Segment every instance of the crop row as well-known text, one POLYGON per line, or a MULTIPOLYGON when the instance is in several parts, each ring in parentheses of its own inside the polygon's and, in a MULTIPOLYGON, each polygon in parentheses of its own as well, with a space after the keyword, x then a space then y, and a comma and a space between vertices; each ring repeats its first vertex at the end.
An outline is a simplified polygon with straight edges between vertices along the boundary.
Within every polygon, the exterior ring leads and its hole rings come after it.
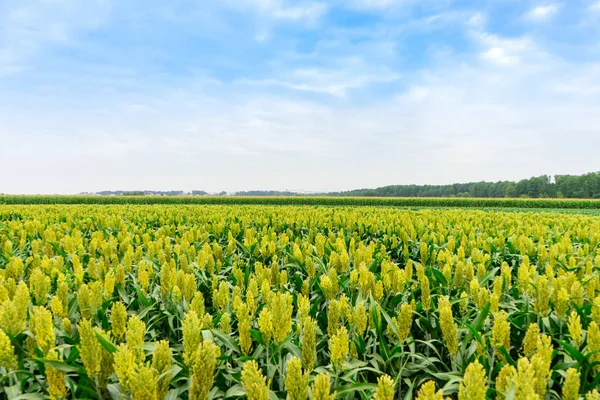
POLYGON ((398 198, 376 197, 328 197, 316 196, 260 197, 220 196, 69 196, 5 195, 0 197, 0 204, 24 205, 29 204, 138 204, 142 205, 163 204, 169 204, 184 205, 188 204, 207 205, 282 205, 331 206, 383 206, 406 207, 449 207, 472 208, 512 208, 535 209, 579 209, 600 210, 600 200, 570 199, 503 199, 481 198, 398 198))

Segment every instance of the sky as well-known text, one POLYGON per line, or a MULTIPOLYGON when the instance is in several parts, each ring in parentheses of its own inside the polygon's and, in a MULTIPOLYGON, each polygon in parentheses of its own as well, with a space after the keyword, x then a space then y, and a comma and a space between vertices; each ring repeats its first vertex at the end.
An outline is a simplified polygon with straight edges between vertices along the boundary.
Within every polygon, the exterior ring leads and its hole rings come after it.
POLYGON ((335 191, 398 184, 441 184, 476 181, 517 180, 543 174, 578 174, 600 170, 600 0, 329 0, 1 0, 0 9, 0 193, 74 193, 107 190, 205 190, 209 192, 247 190, 335 191))

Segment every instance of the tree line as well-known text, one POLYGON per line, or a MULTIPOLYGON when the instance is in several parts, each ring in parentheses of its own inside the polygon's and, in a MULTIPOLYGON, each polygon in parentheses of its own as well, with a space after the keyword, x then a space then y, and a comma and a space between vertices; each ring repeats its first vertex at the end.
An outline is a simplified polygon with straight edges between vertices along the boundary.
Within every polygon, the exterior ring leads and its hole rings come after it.
POLYGON ((492 198, 600 198, 600 172, 593 172, 581 175, 558 175, 554 176, 544 175, 521 180, 517 182, 510 181, 458 183, 446 185, 394 185, 381 187, 373 189, 361 189, 329 194, 331 195, 350 196, 384 197, 467 197, 492 198))

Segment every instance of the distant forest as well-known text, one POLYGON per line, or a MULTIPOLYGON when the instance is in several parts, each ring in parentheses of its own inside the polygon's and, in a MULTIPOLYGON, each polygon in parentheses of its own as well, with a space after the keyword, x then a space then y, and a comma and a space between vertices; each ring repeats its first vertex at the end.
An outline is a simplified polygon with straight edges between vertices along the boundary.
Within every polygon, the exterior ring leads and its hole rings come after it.
MULTIPOLYGON (((230 194, 234 196, 253 197, 265 196, 276 197, 305 196, 351 196, 374 197, 461 197, 484 198, 567 198, 600 199, 600 172, 593 172, 582 175, 558 175, 554 176, 544 175, 521 180, 517 182, 509 181, 458 183, 446 185, 393 185, 370 189, 360 189, 342 192, 318 193, 302 193, 287 191, 258 190, 252 191, 241 191, 230 194)), ((202 190, 196 190, 185 192, 181 190, 163 191, 106 191, 95 193, 100 195, 119 196, 182 196, 186 195, 199 196, 204 196, 209 194, 202 190)), ((214 193, 221 196, 228 195, 226 192, 214 193)))
POLYGON ((600 198, 600 171, 581 175, 556 175, 553 180, 551 176, 545 175, 521 180, 517 182, 508 181, 459 183, 446 185, 396 185, 381 187, 373 189, 361 189, 329 194, 339 196, 393 197, 467 197, 490 198, 516 198, 520 197, 531 198, 600 198))

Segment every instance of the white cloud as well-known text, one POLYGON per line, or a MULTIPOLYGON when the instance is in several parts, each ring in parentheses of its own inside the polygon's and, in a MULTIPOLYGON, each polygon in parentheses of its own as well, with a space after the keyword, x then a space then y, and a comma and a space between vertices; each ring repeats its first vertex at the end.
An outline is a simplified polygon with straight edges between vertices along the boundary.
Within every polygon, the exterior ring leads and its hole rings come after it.
POLYGON ((323 3, 311 3, 306 5, 300 6, 293 6, 285 8, 278 8, 273 11, 273 16, 278 19, 295 20, 315 20, 322 16, 327 10, 327 6, 323 3))
POLYGON ((240 84, 258 86, 278 86, 294 90, 328 94, 337 97, 346 97, 350 90, 366 88, 374 84, 389 83, 399 79, 398 74, 386 68, 371 66, 363 60, 358 58, 339 59, 332 64, 338 64, 340 68, 310 68, 296 69, 290 72, 284 72, 273 78, 258 80, 243 79, 236 82, 240 84))
POLYGON ((366 10, 382 10, 387 9, 393 7, 407 5, 416 3, 420 0, 347 0, 342 3, 357 9, 366 10))
POLYGON ((555 15, 559 10, 560 6, 556 4, 550 4, 546 5, 538 6, 532 9, 524 15, 525 18, 532 21, 545 21, 549 19, 555 15))
POLYGON ((523 58, 529 58, 536 55, 536 50, 531 39, 528 37, 507 38, 481 31, 471 33, 476 44, 483 48, 480 57, 486 61, 501 66, 510 66, 520 63, 523 58))
POLYGON ((485 15, 479 12, 474 12, 468 20, 468 24, 474 27, 480 27, 484 25, 485 25, 487 19, 485 15))
POLYGON ((600 11, 600 1, 597 1, 589 6, 589 10, 596 12, 600 11))
POLYGON ((506 50, 500 47, 492 47, 486 51, 481 54, 482 58, 492 63, 504 66, 514 65, 520 62, 517 56, 509 54, 506 50))
POLYGON ((283 20, 294 21, 313 22, 319 19, 326 13, 328 8, 326 3, 320 2, 287 2, 283 0, 226 0, 231 7, 244 8, 248 7, 252 8, 262 15, 275 20, 283 20))

